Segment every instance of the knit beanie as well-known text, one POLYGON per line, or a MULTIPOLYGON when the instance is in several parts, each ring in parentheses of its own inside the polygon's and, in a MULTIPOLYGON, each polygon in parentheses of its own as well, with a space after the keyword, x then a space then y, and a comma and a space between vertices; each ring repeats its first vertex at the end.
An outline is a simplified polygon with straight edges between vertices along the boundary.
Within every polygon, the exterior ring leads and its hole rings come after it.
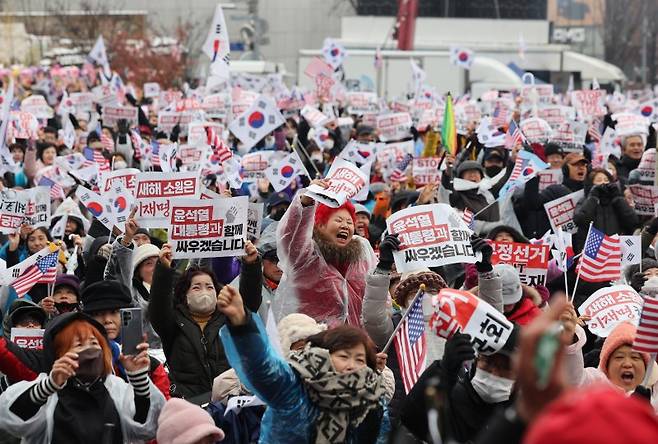
POLYGON ((224 439, 225 434, 220 428, 216 427, 212 417, 204 410, 200 407, 182 399, 178 398, 170 398, 166 403, 160 414, 158 421, 158 428, 156 438, 159 444, 193 444, 206 437, 212 436, 215 441, 220 441, 224 439))
POLYGON ((502 287, 503 305, 510 305, 515 304, 521 300, 523 293, 519 275, 516 269, 512 266, 508 264, 498 264, 493 267, 494 271, 500 276, 502 283, 502 287))
POLYGON ((326 330, 327 326, 323 324, 319 324, 312 318, 304 314, 298 313, 293 313, 286 316, 280 320, 277 326, 282 351, 286 355, 290 350, 291 345, 298 341, 304 340, 308 337, 326 330))
POLYGON ((406 308, 410 298, 414 296, 419 289, 421 284, 425 284, 427 291, 437 292, 447 287, 447 285, 443 278, 438 274, 426 268, 426 269, 413 272, 404 273, 401 275, 400 282, 394 291, 393 298, 398 305, 406 308))
POLYGON ((566 390, 565 394, 550 404, 531 424, 523 440, 523 444, 553 444, 558 442, 562 444, 610 444, 614 443, 639 444, 654 442, 658 434, 658 421, 649 403, 633 396, 629 397, 607 385, 595 385, 588 388, 566 390))
MULTIPOLYGON (((622 322, 613 329, 604 342, 600 353, 599 368, 607 377, 608 375, 608 362, 613 352, 620 347, 624 345, 632 346, 637 330, 635 326, 628 322, 622 322)), ((648 367, 650 357, 647 353, 640 353, 643 359, 645 366, 645 371, 648 367)))
POLYGON ((152 244, 143 244, 135 249, 133 256, 133 269, 135 270, 142 262, 151 257, 159 257, 160 249, 156 246, 152 244))

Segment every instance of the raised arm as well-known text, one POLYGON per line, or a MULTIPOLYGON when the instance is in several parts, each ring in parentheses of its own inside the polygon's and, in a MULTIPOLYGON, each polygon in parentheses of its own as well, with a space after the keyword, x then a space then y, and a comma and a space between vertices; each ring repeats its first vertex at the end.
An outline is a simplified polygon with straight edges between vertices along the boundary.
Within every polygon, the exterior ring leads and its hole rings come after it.
POLYGON ((286 361, 274 351, 269 342, 264 328, 258 316, 245 311, 241 296, 237 290, 230 286, 226 286, 220 292, 218 299, 218 309, 226 315, 229 321, 220 331, 220 335, 228 361, 235 370, 241 382, 253 393, 270 407, 276 409, 293 410, 301 403, 301 385, 297 383, 295 374, 286 361))
POLYGON ((242 259, 242 264, 239 288, 241 294, 244 295, 244 301, 245 305, 250 311, 257 312, 262 302, 262 288, 263 283, 262 274, 262 263, 255 246, 248 240, 245 246, 245 255, 242 259))
POLYGON ((155 268, 153 279, 153 283, 150 294, 151 295, 148 307, 148 314, 151 324, 164 343, 171 343, 176 330, 173 295, 174 287, 174 273, 171 267, 172 253, 170 245, 166 244, 162 247, 160 254, 160 258, 155 268))

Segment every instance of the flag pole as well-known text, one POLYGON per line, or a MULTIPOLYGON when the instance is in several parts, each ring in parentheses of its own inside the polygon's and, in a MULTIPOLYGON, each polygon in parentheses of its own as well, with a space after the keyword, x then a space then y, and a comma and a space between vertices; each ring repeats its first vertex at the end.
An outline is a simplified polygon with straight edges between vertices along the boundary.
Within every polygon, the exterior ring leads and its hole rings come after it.
POLYGON ((294 150, 295 145, 296 145, 300 148, 304 155, 315 171, 317 175, 317 177, 322 177, 322 175, 319 171, 310 157, 306 149, 303 145, 299 140, 297 136, 296 135, 293 141, 293 152, 294 150))
POLYGON ((409 305, 406 311, 401 318, 383 349, 380 351, 385 354, 392 343, 394 338, 396 334, 402 326, 404 321, 408 316, 411 310, 410 310, 413 305, 419 297, 425 293, 425 284, 421 284, 419 289, 409 305))
MULTIPOLYGON (((581 267, 577 267, 577 276, 574 287, 570 302, 573 302, 575 295, 578 283, 579 283, 580 273, 581 267)), ((587 242, 591 233, 591 229, 594 222, 590 222, 588 229, 587 235, 585 241, 584 247, 582 248, 586 248, 587 244, 587 242)))

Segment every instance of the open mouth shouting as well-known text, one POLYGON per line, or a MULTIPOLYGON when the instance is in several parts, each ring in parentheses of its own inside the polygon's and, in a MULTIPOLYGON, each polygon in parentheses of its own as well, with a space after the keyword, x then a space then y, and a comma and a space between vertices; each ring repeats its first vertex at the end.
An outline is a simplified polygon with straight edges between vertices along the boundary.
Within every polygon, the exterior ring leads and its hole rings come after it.
POLYGON ((336 242, 340 245, 345 245, 349 242, 350 236, 350 234, 349 230, 345 229, 341 229, 336 235, 336 242))

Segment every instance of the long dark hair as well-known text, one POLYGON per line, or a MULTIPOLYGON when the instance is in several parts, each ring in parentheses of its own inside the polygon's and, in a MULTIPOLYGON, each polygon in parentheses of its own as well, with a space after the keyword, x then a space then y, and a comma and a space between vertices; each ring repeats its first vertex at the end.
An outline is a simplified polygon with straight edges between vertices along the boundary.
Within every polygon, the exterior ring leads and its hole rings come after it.
POLYGON ((191 266, 185 270, 185 271, 180 278, 177 283, 174 290, 174 305, 182 304, 186 305, 186 294, 190 287, 193 278, 198 275, 204 274, 209 275, 218 294, 223 285, 217 279, 214 273, 210 268, 197 266, 191 266))
POLYGON ((374 343, 366 333, 361 329, 353 326, 344 325, 315 334, 309 337, 308 341, 312 346, 327 349, 330 353, 354 347, 360 344, 364 345, 366 353, 366 361, 368 366, 375 371, 377 362, 376 353, 376 347, 374 343))

